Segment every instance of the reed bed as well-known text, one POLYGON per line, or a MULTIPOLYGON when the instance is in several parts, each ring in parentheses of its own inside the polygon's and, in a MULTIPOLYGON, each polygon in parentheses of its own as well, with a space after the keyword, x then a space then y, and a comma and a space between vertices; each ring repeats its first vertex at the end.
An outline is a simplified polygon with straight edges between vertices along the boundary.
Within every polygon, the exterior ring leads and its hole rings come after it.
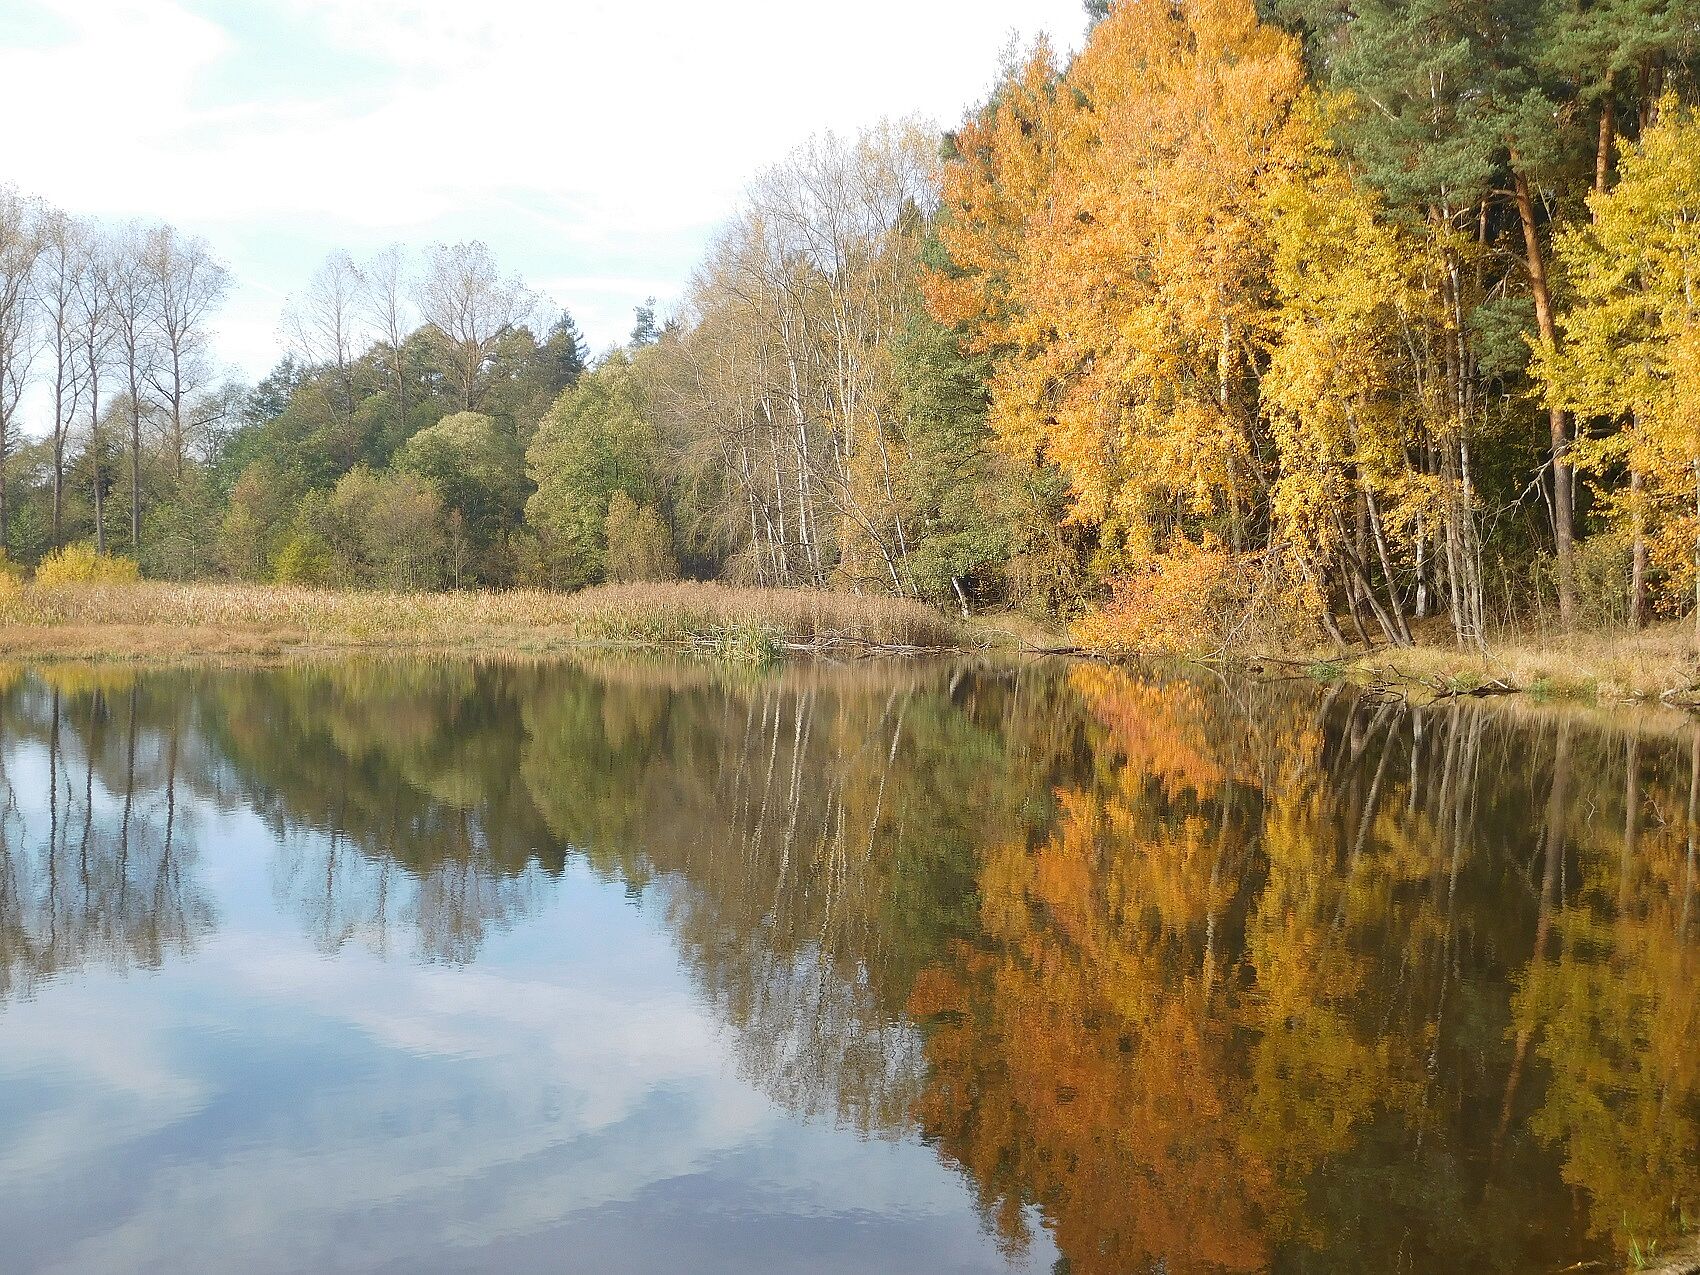
POLYGON ((0 593, 0 650, 85 656, 260 653, 317 648, 466 648, 531 651, 586 644, 706 647, 737 658, 765 658, 793 646, 922 649, 957 647, 968 640, 964 628, 949 617, 913 600, 801 590, 742 588, 703 583, 604 585, 568 595, 541 591, 414 593, 344 591, 253 584, 140 582, 135 584, 25 585, 0 593))

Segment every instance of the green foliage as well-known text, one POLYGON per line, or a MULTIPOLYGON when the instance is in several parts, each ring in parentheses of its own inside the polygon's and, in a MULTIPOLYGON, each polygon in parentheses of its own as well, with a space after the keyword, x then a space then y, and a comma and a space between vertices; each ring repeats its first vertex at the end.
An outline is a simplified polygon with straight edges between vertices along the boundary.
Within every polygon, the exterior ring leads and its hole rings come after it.
POLYGON ((331 499, 331 510, 351 531, 358 547, 359 579, 393 589, 427 589, 441 586, 444 572, 443 508, 441 498, 427 482, 404 472, 376 474, 358 468, 340 479, 331 499))
POLYGON ((986 418, 988 359, 963 355, 951 330, 918 312, 893 344, 893 359, 910 456, 899 477, 906 499, 911 549, 905 563, 920 594, 931 602, 956 605, 958 586, 969 596, 996 597, 1006 563, 1018 539, 1007 469, 992 447, 986 418))
POLYGON ((1622 584, 1629 574, 1631 547, 1627 537, 1616 531, 1603 531, 1587 537, 1576 546, 1576 573, 1578 616, 1581 623, 1590 628, 1611 628, 1623 626, 1628 620, 1628 596, 1622 584))
POLYGON ((273 580, 282 584, 327 585, 336 583, 337 578, 334 560, 329 544, 319 535, 310 531, 298 531, 289 535, 276 555, 273 564, 273 580))
POLYGON ((622 489, 611 496, 605 521, 606 563, 606 579, 616 582, 668 581, 678 579, 679 569, 667 527, 655 509, 649 506, 640 506, 622 489))
POLYGON ((285 546, 297 544, 288 567, 311 572, 318 582, 402 590, 440 588, 447 578, 447 542, 443 503, 433 486, 415 473, 358 468, 343 476, 329 493, 313 492, 303 499, 297 514, 295 532, 285 546))
POLYGON ((662 329, 657 319, 656 308, 656 298, 651 296, 634 309, 634 322, 629 339, 630 346, 635 350, 655 344, 661 339, 662 329))
POLYGON ((256 580, 266 579, 277 543, 292 516, 297 494, 294 475, 266 457, 248 463, 231 489, 219 534, 218 554, 226 571, 236 578, 256 580))
POLYGON ((527 490, 523 452, 514 436, 489 416, 468 412, 455 413, 412 436, 396 455, 395 469, 419 474, 435 488, 448 512, 458 513, 468 552, 479 576, 489 583, 507 583, 512 567, 497 558, 509 532, 522 517, 527 490))
POLYGON ((551 328, 537 355, 541 387, 551 400, 575 384, 588 368, 588 351, 583 335, 572 315, 564 311, 551 328))
POLYGON ((219 559, 219 535, 225 511, 208 475, 191 470, 168 496, 147 507, 143 522, 141 568, 146 577, 171 580, 186 580, 217 574, 222 565, 219 559))
POLYGON ((652 504, 656 494, 657 447, 640 376, 630 357, 618 352, 563 394, 544 418, 526 456, 527 470, 536 488, 524 507, 526 522, 536 537, 547 582, 558 588, 578 588, 604 578, 609 503, 615 492, 623 492, 637 504, 652 504))
POLYGON ((1322 82, 1344 95, 1346 106, 1338 131, 1342 145, 1395 207, 1423 207, 1442 200, 1454 207, 1467 205, 1493 187, 1504 138, 1504 93, 1516 98, 1527 83, 1526 68, 1503 70, 1494 65, 1500 49, 1495 10, 1507 7, 1503 0, 1482 4, 1451 0, 1370 0, 1349 10, 1329 0, 1277 0, 1277 16, 1305 31, 1322 82))

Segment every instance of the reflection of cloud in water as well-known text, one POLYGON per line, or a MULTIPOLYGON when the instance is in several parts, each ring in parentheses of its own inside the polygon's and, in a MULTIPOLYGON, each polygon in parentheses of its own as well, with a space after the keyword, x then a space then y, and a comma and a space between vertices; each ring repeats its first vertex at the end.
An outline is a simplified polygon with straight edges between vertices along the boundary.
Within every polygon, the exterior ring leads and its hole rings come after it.
MULTIPOLYGON (((935 1250, 972 1268, 982 1250, 958 1186, 923 1147, 875 1147, 792 1122, 734 1078, 711 1015, 678 977, 651 982, 665 945, 610 887, 598 887, 587 912, 645 972, 640 978, 600 980, 578 955, 507 973, 379 961, 353 952, 334 962, 259 938, 222 939, 191 995, 217 1017, 224 1009, 271 1024, 200 1050, 124 1089, 90 1070, 56 1103, 61 1136, 8 1147, 0 1164, 11 1182, 90 1182, 48 1269, 324 1269, 377 1253, 387 1262, 472 1266, 471 1249, 506 1245, 511 1266, 545 1268, 544 1255, 610 1249, 612 1232, 671 1207, 689 1216, 696 1269, 763 1269, 759 1241, 764 1229, 805 1223, 816 1244, 856 1242, 861 1218, 892 1218, 913 1230, 912 1262, 935 1250), (149 1166, 145 1186, 126 1173, 89 1173, 90 1165, 149 1166), (153 1150, 161 1138, 197 1148, 183 1163, 153 1150), (206 1096, 242 1094, 240 1110, 206 1096), (88 1220, 106 1218, 111 1224, 89 1235, 88 1220)), ((121 1000, 123 987, 95 982, 77 997, 38 1002, 13 1024, 25 1062, 11 1078, 27 1083, 86 1051, 100 1057, 173 1054, 180 1022, 104 1021, 101 1002, 121 1000)), ((626 1230, 621 1269, 649 1268, 626 1230)))
POLYGON ((187 1073, 176 1059, 175 1024, 163 1023, 156 1004, 131 996, 128 984, 103 982, 99 991, 73 985, 57 988, 54 996, 20 1007, 3 1022, 5 1048, 0 1057, 0 1086, 15 1101, 0 1105, 6 1136, 0 1143, 0 1196, 21 1196, 41 1182, 96 1178, 116 1146, 135 1145, 190 1118, 204 1107, 212 1090, 202 1080, 187 1073))

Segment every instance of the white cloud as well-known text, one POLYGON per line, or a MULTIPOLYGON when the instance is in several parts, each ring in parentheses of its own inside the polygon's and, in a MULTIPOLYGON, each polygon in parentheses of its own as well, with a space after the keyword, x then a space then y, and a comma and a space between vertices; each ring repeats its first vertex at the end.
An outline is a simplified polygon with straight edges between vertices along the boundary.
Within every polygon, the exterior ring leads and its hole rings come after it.
POLYGON ((220 351, 252 376, 270 363, 278 302, 334 247, 370 252, 392 241, 476 236, 574 310, 595 346, 623 337, 632 305, 647 295, 675 295, 747 178, 810 134, 912 113, 949 121, 987 89, 1009 37, 1047 27, 1068 44, 1084 26, 1079 0, 865 0, 857 6, 812 6, 784 0, 539 3, 535 0, 62 0, 13 0, 59 33, 0 48, 0 79, 12 97, 41 105, 37 127, 8 136, 7 177, 77 213, 163 217, 209 237, 239 278, 220 351))

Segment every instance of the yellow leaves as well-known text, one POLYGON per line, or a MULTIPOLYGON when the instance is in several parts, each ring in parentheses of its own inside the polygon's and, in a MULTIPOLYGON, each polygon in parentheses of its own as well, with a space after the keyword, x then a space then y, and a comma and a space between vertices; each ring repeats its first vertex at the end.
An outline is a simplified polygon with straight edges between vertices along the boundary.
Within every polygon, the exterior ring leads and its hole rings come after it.
POLYGON ((91 542, 78 542, 48 553, 37 566, 34 583, 43 588, 85 584, 125 584, 137 582, 140 578, 139 568, 133 559, 98 552, 91 542))
POLYGON ((1589 200, 1595 221, 1559 236, 1555 250, 1578 299, 1562 318, 1563 346, 1536 345, 1535 370, 1550 403, 1620 428, 1623 441, 1606 446, 1584 438, 1578 448, 1577 462, 1598 468, 1621 460, 1647 479, 1642 500, 1632 509, 1619 505, 1619 513, 1643 520, 1653 559, 1672 573, 1675 590, 1686 590, 1693 579, 1695 463, 1700 456, 1700 168, 1700 115, 1667 99, 1655 124, 1622 153, 1618 186, 1589 200))
POLYGON ((1131 3, 1113 8, 1066 74, 1057 74, 1045 49, 1005 81, 992 102, 958 137, 960 157, 946 167, 941 238, 955 268, 929 279, 928 300, 939 319, 964 325, 969 347, 998 353, 992 388, 991 425, 1013 455, 1057 463, 1071 484, 1073 519, 1126 541, 1139 555, 1160 549, 1175 521, 1194 522, 1243 503, 1250 490, 1255 418, 1244 403, 1248 344, 1260 324, 1256 299, 1267 259, 1260 186, 1305 152, 1311 115, 1294 111, 1307 95, 1296 43, 1258 22, 1250 0, 1204 0, 1181 9, 1131 3))
POLYGON ((1174 537, 1163 551, 1126 564, 1112 579, 1110 600, 1074 624, 1074 636, 1083 644, 1097 650, 1175 655, 1207 655, 1238 645, 1265 643, 1278 647, 1303 638, 1314 599, 1306 582, 1288 572, 1273 553, 1232 553, 1208 532, 1200 541, 1174 537))

